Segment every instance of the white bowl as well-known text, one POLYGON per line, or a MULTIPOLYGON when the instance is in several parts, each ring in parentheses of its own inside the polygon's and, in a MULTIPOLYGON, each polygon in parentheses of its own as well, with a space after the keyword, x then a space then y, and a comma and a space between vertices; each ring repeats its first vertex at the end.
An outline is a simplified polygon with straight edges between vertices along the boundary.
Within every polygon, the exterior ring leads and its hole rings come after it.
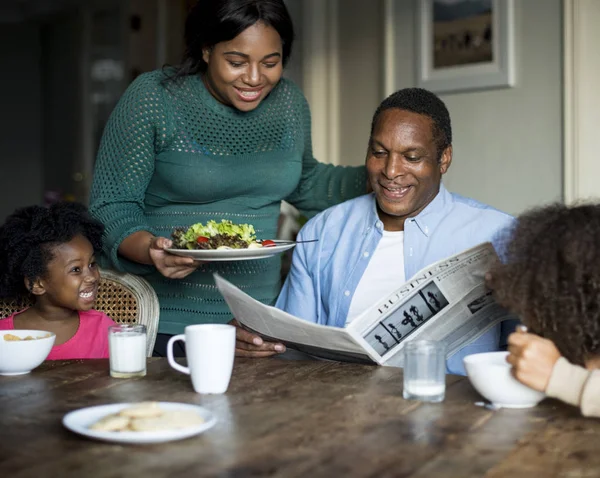
POLYGON ((17 329, 0 331, 0 375, 19 375, 28 373, 42 363, 50 353, 56 337, 54 333, 38 330, 24 330, 17 329), (7 341, 3 339, 5 334, 11 334, 23 338, 30 336, 37 339, 31 340, 7 341))
POLYGON ((474 388, 484 397, 497 407, 512 408, 527 408, 535 406, 544 398, 545 394, 532 389, 522 384, 511 375, 511 365, 506 362, 507 352, 490 352, 468 355, 463 360, 467 374, 474 388))

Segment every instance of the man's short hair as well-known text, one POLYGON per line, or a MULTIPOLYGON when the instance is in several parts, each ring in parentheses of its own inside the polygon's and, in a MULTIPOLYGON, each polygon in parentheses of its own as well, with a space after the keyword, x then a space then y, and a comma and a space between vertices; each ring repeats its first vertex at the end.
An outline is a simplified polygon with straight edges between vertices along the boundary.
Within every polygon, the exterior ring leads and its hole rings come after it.
POLYGON ((395 108, 412 112, 429 117, 433 123, 433 135, 436 145, 439 159, 446 148, 452 144, 452 132, 450 116, 448 111, 443 101, 435 94, 427 90, 420 88, 406 88, 398 91, 387 97, 379 106, 375 112, 372 120, 371 131, 372 136, 379 117, 383 112, 389 109, 395 108))

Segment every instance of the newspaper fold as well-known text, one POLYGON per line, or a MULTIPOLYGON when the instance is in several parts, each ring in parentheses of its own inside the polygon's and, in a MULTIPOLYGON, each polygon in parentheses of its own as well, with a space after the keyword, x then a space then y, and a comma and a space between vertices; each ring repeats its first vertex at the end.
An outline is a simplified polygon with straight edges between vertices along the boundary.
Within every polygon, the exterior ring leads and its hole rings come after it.
POLYGON ((484 243, 433 264, 422 270, 387 297, 379 301, 356 318, 346 328, 340 328, 316 324, 293 316, 279 309, 258 302, 215 273, 216 284, 234 316, 243 325, 268 340, 280 342, 291 348, 319 357, 334 360, 373 363, 389 366, 403 366, 402 350, 407 339, 428 339, 446 341, 448 358, 501 322, 516 318, 495 302, 484 282, 485 274, 499 259, 491 243, 484 243))

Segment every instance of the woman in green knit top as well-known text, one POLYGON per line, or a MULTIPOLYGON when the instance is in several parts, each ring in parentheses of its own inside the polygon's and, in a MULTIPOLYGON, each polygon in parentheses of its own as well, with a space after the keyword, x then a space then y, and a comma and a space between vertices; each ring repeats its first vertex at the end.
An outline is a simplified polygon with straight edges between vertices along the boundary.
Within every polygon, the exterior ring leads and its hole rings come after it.
POLYGON ((312 156, 310 111, 306 100, 294 83, 282 78, 283 67, 291 54, 293 26, 283 0, 199 0, 185 23, 186 57, 178 68, 144 73, 130 85, 113 112, 104 132, 96 164, 90 204, 90 211, 106 225, 103 265, 146 276, 157 292, 161 308, 157 353, 162 354, 168 336, 182 332, 189 323, 228 323, 232 316, 214 284, 213 273, 217 272, 261 302, 273 304, 280 290, 280 258, 233 262, 200 263, 166 253, 173 229, 211 220, 253 224, 258 238, 275 238, 281 201, 286 200, 308 215, 366 192, 365 168, 336 167, 319 163, 312 156))

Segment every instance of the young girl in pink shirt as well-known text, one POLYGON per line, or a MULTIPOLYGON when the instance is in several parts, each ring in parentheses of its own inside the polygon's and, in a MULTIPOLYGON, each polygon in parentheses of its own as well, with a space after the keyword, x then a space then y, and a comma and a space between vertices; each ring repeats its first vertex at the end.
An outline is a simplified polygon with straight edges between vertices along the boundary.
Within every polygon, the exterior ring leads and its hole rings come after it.
POLYGON ((15 297, 29 294, 35 302, 31 307, 0 320, 0 330, 24 329, 49 331, 56 334, 56 340, 47 360, 108 358, 108 326, 115 324, 106 314, 92 309, 97 296, 100 276, 95 256, 102 248, 103 225, 89 216, 87 210, 83 205, 75 203, 59 203, 48 208, 33 206, 20 209, 13 213, 0 228, 0 297, 15 297))

